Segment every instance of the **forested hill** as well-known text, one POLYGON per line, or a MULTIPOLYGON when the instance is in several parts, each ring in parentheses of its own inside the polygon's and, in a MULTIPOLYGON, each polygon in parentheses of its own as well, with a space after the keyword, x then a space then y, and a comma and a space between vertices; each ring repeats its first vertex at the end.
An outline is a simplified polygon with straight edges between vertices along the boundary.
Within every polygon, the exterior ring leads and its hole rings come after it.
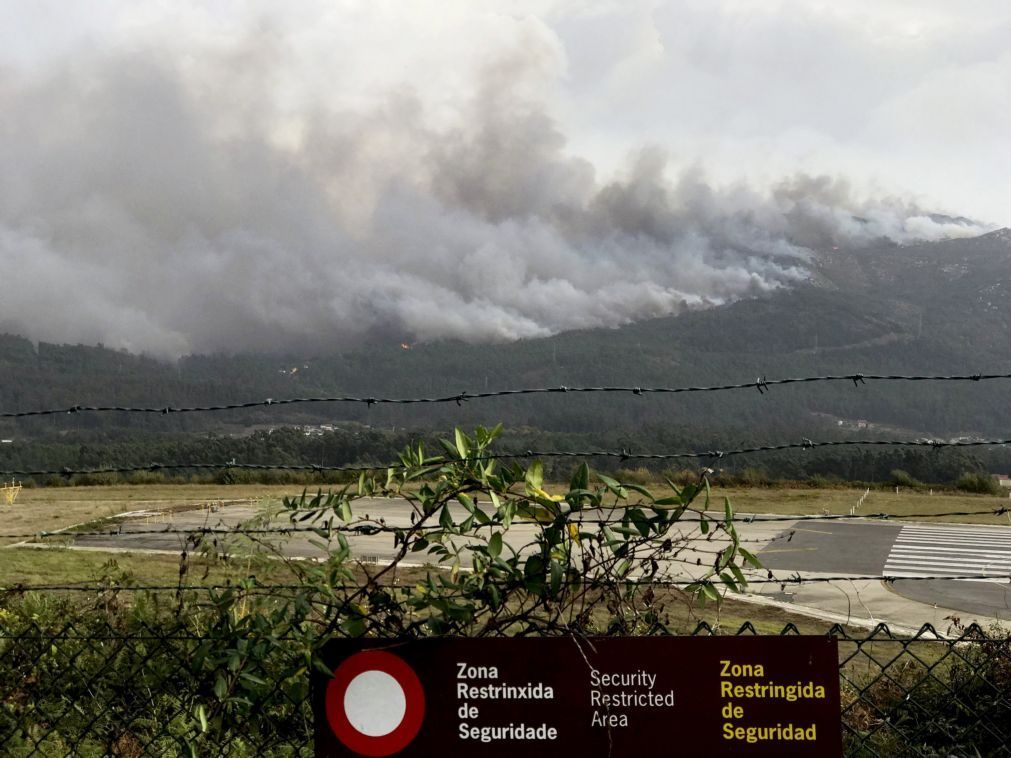
MULTIPOLYGON (((193 356, 172 364, 99 347, 37 344, 13 335, 0 336, 0 411, 15 411, 69 405, 183 405, 336 394, 372 396, 440 395, 517 387, 599 385, 658 386, 746 382, 757 378, 841 373, 941 373, 1011 372, 1011 232, 1003 230, 972 239, 904 246, 883 244, 863 249, 830 251, 814 262, 810 284, 722 307, 637 323, 619 329, 570 332, 546 339, 480 347, 448 342, 402 347, 397 340, 325 355, 193 356)), ((253 425, 319 421, 357 421, 377 427, 417 428, 495 422, 563 432, 591 433, 613 439, 645 436, 661 441, 666 433, 712 437, 728 434, 762 440, 856 430, 922 436, 1011 436, 1010 380, 997 382, 795 386, 774 388, 760 397, 756 391, 668 396, 554 395, 468 402, 441 406, 361 406, 328 404, 270 408, 216 415, 162 416, 88 415, 3 422, 4 437, 39 438, 70 430, 95 430, 114 435, 123 430, 173 431, 194 430, 235 431, 253 425)))

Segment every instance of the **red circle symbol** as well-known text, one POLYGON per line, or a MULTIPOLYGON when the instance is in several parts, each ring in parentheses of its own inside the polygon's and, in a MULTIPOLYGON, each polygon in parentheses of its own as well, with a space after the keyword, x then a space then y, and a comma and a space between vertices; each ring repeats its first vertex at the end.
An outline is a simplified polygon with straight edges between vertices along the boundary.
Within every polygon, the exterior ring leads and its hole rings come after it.
POLYGON ((336 737, 349 749, 363 756, 390 756, 402 750, 414 739, 420 729, 425 711, 425 696, 420 680, 412 668, 398 656, 379 649, 355 653, 340 664, 327 686, 325 704, 328 721, 336 737), (382 703, 382 692, 378 695, 380 703, 370 699, 369 705, 384 711, 376 714, 383 723, 377 727, 363 730, 361 723, 354 725, 347 708, 358 704, 348 702, 349 689, 356 693, 355 685, 370 678, 390 683, 394 691, 388 704, 382 703), (390 713, 399 713, 401 709, 403 714, 398 723, 390 724, 390 713))

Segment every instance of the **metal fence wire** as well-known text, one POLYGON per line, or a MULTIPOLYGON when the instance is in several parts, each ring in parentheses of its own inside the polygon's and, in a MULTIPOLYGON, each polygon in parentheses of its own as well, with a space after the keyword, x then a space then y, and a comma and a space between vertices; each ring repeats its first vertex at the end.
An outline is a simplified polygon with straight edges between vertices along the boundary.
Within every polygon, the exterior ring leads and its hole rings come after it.
MULTIPOLYGON (((125 756, 165 755, 311 756, 313 725, 309 686, 310 659, 305 653, 306 631, 291 627, 288 647, 274 626, 268 635, 226 640, 214 628, 196 629, 189 625, 128 623, 94 614, 56 624, 30 620, 11 623, 0 609, 0 754, 7 756, 125 756)), ((898 636, 883 624, 858 636, 838 625, 827 632, 839 639, 844 753, 853 756, 972 756, 1011 755, 1011 640, 1005 631, 956 626, 954 637, 925 624, 914 636, 898 636)), ((702 623, 689 634, 759 634, 750 623, 732 632, 702 623)), ((791 623, 780 634, 800 634, 791 623)))

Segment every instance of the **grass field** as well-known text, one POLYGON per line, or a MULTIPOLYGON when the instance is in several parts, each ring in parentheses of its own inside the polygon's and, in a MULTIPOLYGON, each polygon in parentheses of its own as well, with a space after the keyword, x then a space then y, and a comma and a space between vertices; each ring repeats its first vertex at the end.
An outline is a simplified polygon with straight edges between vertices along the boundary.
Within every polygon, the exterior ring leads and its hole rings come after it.
MULTIPOLYGON (((53 531, 110 517, 123 512, 139 510, 167 510, 191 508, 216 502, 233 500, 278 500, 285 495, 296 495, 302 492, 301 487, 260 485, 181 485, 137 485, 39 488, 23 489, 13 506, 0 505, 0 535, 15 533, 33 533, 41 531, 53 531)), ((0 546, 21 540, 0 536, 0 546)))
MULTIPOLYGON (((712 490, 721 503, 724 496, 729 497, 737 513, 775 513, 793 515, 848 514, 864 494, 865 490, 849 489, 726 488, 712 490)), ((945 493, 932 494, 902 489, 897 493, 892 490, 872 490, 856 511, 856 515, 870 515, 886 513, 899 518, 956 511, 993 511, 1003 507, 1011 507, 1011 500, 1007 497, 945 493)), ((970 523, 985 523, 1011 525, 1011 515, 989 515, 930 518, 928 520, 970 523)))

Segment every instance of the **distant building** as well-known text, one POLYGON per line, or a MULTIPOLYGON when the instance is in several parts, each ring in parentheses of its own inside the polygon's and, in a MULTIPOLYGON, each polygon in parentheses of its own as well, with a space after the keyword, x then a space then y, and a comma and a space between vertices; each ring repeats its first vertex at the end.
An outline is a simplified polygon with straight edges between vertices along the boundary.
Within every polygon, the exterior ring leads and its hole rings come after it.
POLYGON ((14 440, 10 439, 0 439, 0 444, 12 444, 14 440))
POLYGON ((991 474, 992 478, 996 481, 999 486, 1011 489, 1011 475, 1005 474, 991 474))

